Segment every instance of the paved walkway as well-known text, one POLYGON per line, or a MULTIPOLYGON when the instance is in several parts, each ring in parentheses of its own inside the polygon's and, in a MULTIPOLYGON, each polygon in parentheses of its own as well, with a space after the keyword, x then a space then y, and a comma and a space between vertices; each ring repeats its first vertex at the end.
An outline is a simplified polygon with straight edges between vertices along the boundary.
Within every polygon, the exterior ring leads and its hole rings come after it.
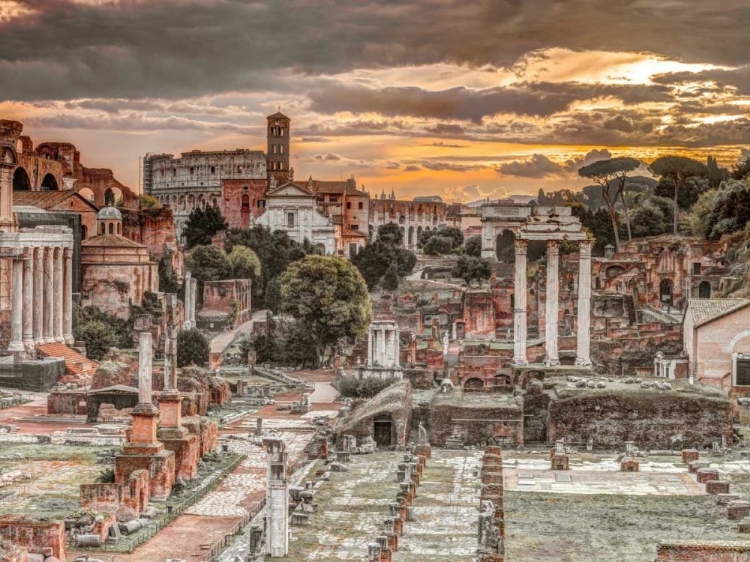
POLYGON ((211 354, 222 354, 224 351, 231 343, 238 334, 251 331, 253 323, 254 321, 250 320, 240 325, 238 328, 220 334, 211 340, 210 345, 210 350, 211 354))
POLYGON ((334 402, 339 393, 331 384, 330 382, 314 382, 315 390, 311 395, 310 400, 311 404, 316 404, 325 403, 330 404, 334 402))

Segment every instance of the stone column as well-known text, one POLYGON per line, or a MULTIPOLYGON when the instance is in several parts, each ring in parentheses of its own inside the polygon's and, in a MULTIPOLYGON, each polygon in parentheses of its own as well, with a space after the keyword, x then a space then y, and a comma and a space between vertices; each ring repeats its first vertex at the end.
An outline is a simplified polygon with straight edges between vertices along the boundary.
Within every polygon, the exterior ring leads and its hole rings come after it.
POLYGON ((386 333, 381 324, 381 326, 378 331, 379 346, 378 353, 378 364, 381 366, 385 366, 386 356, 386 333))
POLYGON ((371 326, 368 332, 368 350, 367 365, 372 367, 373 361, 373 331, 371 326))
POLYGON ((63 309, 64 291, 63 268, 63 248, 55 248, 54 253, 54 301, 53 312, 54 316, 53 327, 53 335, 55 342, 64 343, 63 330, 63 309))
POLYGON ((190 322, 191 328, 196 328, 196 320, 195 316, 196 312, 197 290, 198 283, 197 279, 191 279, 191 295, 190 318, 190 322))
POLYGON ((559 300, 558 296, 559 286, 559 242, 555 240, 549 240, 547 244, 547 268, 546 291, 546 306, 545 327, 546 343, 545 345, 547 356, 545 363, 547 367, 560 365, 558 354, 558 322, 559 300))
POLYGON ((70 346, 74 344, 74 338, 72 330, 72 309, 73 303, 72 299, 73 291, 73 250, 70 248, 65 248, 63 253, 64 257, 63 314, 63 337, 66 344, 70 346))
POLYGON ((177 379, 176 356, 177 346, 176 341, 177 337, 176 316, 176 310, 177 294, 166 294, 166 319, 165 342, 164 381, 164 391, 177 392, 177 379))
POLYGON ((34 335, 33 331, 34 313, 34 307, 33 303, 34 295, 34 273, 33 250, 29 248, 24 250, 23 259, 23 299, 22 338, 26 353, 32 353, 34 348, 34 335))
POLYGON ((591 277, 591 243, 588 241, 582 241, 579 245, 579 270, 578 293, 578 319, 577 342, 577 357, 575 363, 576 366, 586 367, 591 366, 590 353, 590 321, 591 277))
POLYGON ((153 410, 152 393, 152 335, 150 329, 151 316, 141 316, 136 319, 134 328, 139 334, 138 378, 139 400, 137 407, 141 409, 146 406, 153 410))
POLYGON ((39 345, 44 343, 43 329, 44 315, 44 264, 43 260, 44 248, 34 248, 34 266, 33 325, 33 337, 35 345, 39 345))
POLYGON ((8 351, 16 353, 20 353, 24 352, 24 346, 22 340, 23 293, 23 260, 19 257, 14 257, 12 263, 12 309, 11 336, 8 351))
POLYGON ((44 343, 54 343, 53 333, 54 311, 54 268, 53 255, 54 249, 48 247, 44 249, 44 310, 43 337, 44 343))
POLYGON ((185 271, 184 284, 184 315, 183 330, 188 330, 191 328, 190 321, 191 281, 192 279, 190 270, 185 271))
POLYGON ((395 336, 394 345, 394 349, 395 359, 394 363, 396 367, 400 367, 400 333, 397 327, 394 331, 394 338, 395 336))
POLYGON ((527 240, 515 240, 515 270, 514 293, 514 352, 513 365, 522 366, 528 365, 526 352, 527 332, 527 240))
POLYGON ((288 453, 285 452, 285 443, 280 439, 264 439, 263 443, 267 451, 267 481, 266 504, 266 554, 271 558, 285 557, 288 553, 288 522, 289 518, 288 505, 288 482, 286 475, 288 453))

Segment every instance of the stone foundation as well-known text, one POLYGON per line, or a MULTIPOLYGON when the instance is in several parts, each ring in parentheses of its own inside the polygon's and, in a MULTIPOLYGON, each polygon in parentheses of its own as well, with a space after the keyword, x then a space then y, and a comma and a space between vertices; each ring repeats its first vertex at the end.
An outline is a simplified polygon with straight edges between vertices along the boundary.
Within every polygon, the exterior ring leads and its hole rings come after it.
POLYGON ((126 482, 118 483, 104 483, 82 484, 80 488, 81 498, 80 502, 83 509, 90 508, 99 511, 111 511, 116 514, 121 508, 129 508, 139 515, 148 508, 150 482, 149 473, 145 470, 136 470, 131 473, 126 482))
MULTIPOLYGON (((0 517, 0 536, 13 544, 26 549, 31 554, 48 554, 57 558, 62 561, 66 560, 65 526, 63 521, 35 521, 22 516, 5 515, 0 517)), ((22 554, 20 560, 23 560, 22 554)))

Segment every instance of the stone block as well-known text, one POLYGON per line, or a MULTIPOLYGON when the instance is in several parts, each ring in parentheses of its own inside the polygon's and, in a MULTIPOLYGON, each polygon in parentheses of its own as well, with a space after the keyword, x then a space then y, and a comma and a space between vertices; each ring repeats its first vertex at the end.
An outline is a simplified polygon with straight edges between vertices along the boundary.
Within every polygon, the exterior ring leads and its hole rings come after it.
POLYGON ((702 461, 698 460, 699 461, 692 461, 688 463, 688 472, 695 475, 699 469, 706 468, 710 467, 710 462, 706 461, 702 461))
POLYGON ((726 505, 731 502, 739 500, 740 498, 739 494, 725 493, 720 493, 716 495, 716 501, 717 505, 726 505))
POLYGON ((700 468, 697 472, 697 479, 698 483, 705 483, 719 479, 719 473, 718 469, 708 468, 700 468))
POLYGON ((729 492, 730 486, 728 481, 714 480, 706 482, 706 492, 711 495, 724 494, 728 494, 729 492))
POLYGON ((699 460, 700 454, 698 450, 694 449, 683 449, 682 452, 682 464, 689 464, 690 462, 699 460))
POLYGON ((744 534, 750 533, 750 518, 745 518, 738 523, 737 528, 738 532, 744 534))
POLYGON ((737 500, 738 501, 733 501, 727 504, 727 516, 729 520, 740 520, 750 516, 750 502, 737 500))

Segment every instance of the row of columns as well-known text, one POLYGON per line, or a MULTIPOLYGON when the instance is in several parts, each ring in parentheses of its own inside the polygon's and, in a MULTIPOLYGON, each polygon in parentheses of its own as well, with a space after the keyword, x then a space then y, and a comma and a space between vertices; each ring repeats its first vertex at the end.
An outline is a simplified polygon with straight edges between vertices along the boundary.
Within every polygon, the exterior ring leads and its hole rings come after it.
POLYGON ((400 367, 399 348, 399 334, 395 323, 386 325, 378 323, 371 324, 369 332, 368 345, 368 366, 389 367, 400 367))
POLYGON ((37 345, 56 342, 72 345, 74 341, 72 330, 72 289, 73 253, 71 248, 63 247, 38 247, 25 249, 21 255, 13 258, 12 265, 12 315, 10 344, 8 350, 12 352, 32 352, 37 345))
MULTIPOLYGON (((545 346, 546 354, 545 365, 549 367, 559 365, 558 338, 559 286, 559 240, 547 240, 547 264, 545 321, 545 346)), ((526 352, 527 342, 527 240, 517 239, 515 243, 514 334, 514 364, 521 366, 528 365, 526 352)), ((591 288, 591 242, 582 240, 579 244, 578 320, 576 366, 587 367, 591 365, 590 354, 590 310, 591 288)))

